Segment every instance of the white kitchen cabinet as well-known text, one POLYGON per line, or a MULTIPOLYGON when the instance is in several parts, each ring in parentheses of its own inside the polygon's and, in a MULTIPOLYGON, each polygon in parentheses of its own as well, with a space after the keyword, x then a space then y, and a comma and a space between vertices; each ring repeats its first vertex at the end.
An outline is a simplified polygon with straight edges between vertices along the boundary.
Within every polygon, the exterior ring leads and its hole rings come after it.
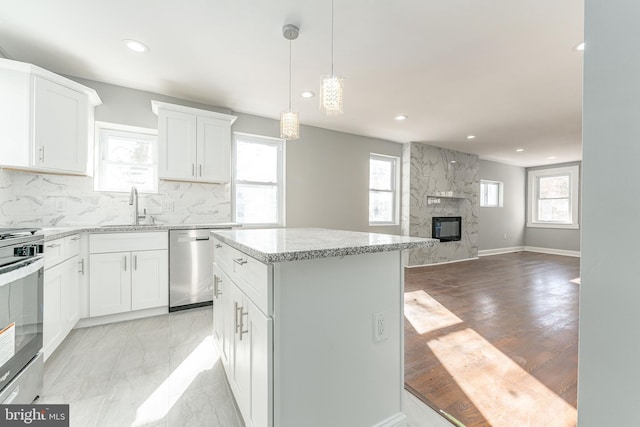
POLYGON ((78 244, 79 236, 75 235, 51 241, 45 243, 44 307, 43 312, 43 345, 45 361, 60 344, 79 320, 79 285, 81 277, 79 248, 78 244))
POLYGON ((208 182, 230 182, 231 146, 231 126, 237 117, 231 115, 154 101, 152 101, 152 109, 158 116, 159 166, 159 177, 163 179, 208 182))
POLYGON ((271 394, 269 390, 272 372, 271 367, 272 358, 270 350, 272 346, 272 320, 259 310, 247 295, 243 293, 220 267, 214 264, 214 300, 213 315, 214 339, 224 366, 231 387, 238 405, 247 425, 258 427, 271 427, 271 394))
POLYGON ((77 174, 84 174, 88 172, 90 146, 93 142, 93 109, 102 102, 95 91, 76 82, 29 64, 4 59, 0 59, 0 91, 3 95, 0 99, 0 113, 4 119, 5 126, 0 127, 0 161, 3 166, 38 171, 77 174))
POLYGON ((93 317, 166 306, 168 305, 168 238, 166 232, 136 232, 126 233, 90 234, 90 271, 89 316, 93 317))

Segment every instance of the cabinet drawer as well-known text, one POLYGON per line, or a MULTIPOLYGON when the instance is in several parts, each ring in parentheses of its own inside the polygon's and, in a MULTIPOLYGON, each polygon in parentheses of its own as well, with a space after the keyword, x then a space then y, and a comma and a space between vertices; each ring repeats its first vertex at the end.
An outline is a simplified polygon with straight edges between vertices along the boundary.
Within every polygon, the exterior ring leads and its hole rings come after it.
POLYGON ((166 231, 156 231, 152 232, 133 232, 111 233, 99 233, 90 235, 90 254, 127 251, 154 250, 168 249, 168 235, 166 231))
POLYGON ((70 258, 74 256, 79 255, 80 251, 80 234, 75 234, 77 235, 68 236, 64 238, 65 242, 65 259, 70 258))
POLYGON ((272 266, 265 264, 230 246, 214 238, 214 261, 254 303, 262 312, 269 316, 272 314, 272 266))
POLYGON ((61 238, 45 242, 44 247, 45 269, 52 267, 64 261, 65 257, 65 238, 61 238))

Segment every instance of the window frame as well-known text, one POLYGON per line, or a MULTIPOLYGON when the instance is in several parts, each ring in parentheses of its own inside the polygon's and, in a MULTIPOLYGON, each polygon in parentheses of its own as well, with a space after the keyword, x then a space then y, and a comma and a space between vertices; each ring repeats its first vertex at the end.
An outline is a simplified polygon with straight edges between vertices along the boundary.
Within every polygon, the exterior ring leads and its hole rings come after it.
POLYGON ((138 134, 144 137, 143 139, 150 139, 154 144, 154 163, 155 169, 153 181, 153 191, 145 191, 138 189, 140 193, 149 194, 159 194, 159 150, 158 129, 140 127, 114 123, 95 121, 94 181, 94 191, 101 192, 125 193, 131 190, 119 190, 103 189, 99 187, 102 182, 104 169, 102 165, 103 155, 106 148, 102 138, 103 134, 107 133, 115 135, 122 134, 138 134))
POLYGON ((480 207, 495 208, 503 208, 504 188, 504 183, 500 181, 490 180, 481 179, 480 184, 480 207), (486 202, 483 196, 484 194, 488 194, 488 192, 483 191, 483 186, 487 186, 490 185, 497 185, 498 189, 498 197, 497 204, 488 204, 488 196, 486 202))
POLYGON ((286 222, 285 219, 285 164, 286 144, 284 139, 252 134, 240 132, 233 132, 232 143, 232 171, 231 194, 231 212, 234 223, 242 224, 243 228, 278 227, 285 227, 286 222), (273 183, 269 183, 257 181, 238 181, 237 176, 237 144, 238 140, 267 145, 276 146, 278 149, 277 182, 273 183), (238 183, 250 185, 276 186, 278 199, 277 216, 277 221, 274 223, 242 223, 237 220, 237 195, 236 191, 238 183))
POLYGON ((400 170, 399 166, 400 162, 400 158, 396 156, 386 155, 375 153, 370 153, 369 158, 368 189, 368 220, 369 226, 395 226, 399 225, 399 200, 400 170), (393 217, 391 221, 371 221, 371 209, 370 211, 371 196, 372 192, 378 192, 391 193, 393 196, 393 217), (386 161, 392 164, 391 185, 392 190, 380 189, 372 188, 371 181, 371 160, 386 161))
POLYGON ((529 170, 527 176, 528 199, 527 220, 527 227, 571 229, 579 229, 579 165, 566 166, 544 169, 529 170), (543 221, 538 218, 539 182, 541 178, 561 177, 562 176, 569 176, 569 204, 570 222, 548 221, 543 221))

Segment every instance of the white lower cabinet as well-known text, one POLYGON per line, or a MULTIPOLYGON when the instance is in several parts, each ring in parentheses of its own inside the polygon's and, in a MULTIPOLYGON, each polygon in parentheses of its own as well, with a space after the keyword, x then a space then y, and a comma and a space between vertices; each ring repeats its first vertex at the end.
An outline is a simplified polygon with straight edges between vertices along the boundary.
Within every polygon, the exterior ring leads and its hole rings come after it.
POLYGON ((79 236, 71 236, 64 238, 58 239, 45 243, 45 269, 43 298, 44 302, 43 315, 43 347, 45 361, 60 344, 79 320, 79 285, 82 272, 79 268, 80 258, 78 248, 79 236))
POLYGON ((228 379, 239 408, 247 425, 257 427, 272 427, 271 396, 269 386, 272 382, 272 319, 260 311, 247 295, 243 293, 218 265, 214 264, 214 339, 227 374, 228 379))
POLYGON ((89 313, 91 317, 115 314, 164 306, 168 306, 168 267, 167 232, 162 232, 141 233, 126 233, 92 234, 90 238, 90 278, 89 313))

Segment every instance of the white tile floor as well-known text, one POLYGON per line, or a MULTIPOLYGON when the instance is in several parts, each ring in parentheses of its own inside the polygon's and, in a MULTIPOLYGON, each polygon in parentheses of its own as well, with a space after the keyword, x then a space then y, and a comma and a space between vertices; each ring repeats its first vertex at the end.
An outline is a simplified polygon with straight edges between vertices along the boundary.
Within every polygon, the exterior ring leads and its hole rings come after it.
POLYGON ((43 395, 38 403, 70 403, 70 425, 75 427, 106 426, 111 427, 140 426, 243 427, 211 337, 212 325, 211 306, 143 319, 73 330, 61 345, 45 364, 45 382, 43 395))

